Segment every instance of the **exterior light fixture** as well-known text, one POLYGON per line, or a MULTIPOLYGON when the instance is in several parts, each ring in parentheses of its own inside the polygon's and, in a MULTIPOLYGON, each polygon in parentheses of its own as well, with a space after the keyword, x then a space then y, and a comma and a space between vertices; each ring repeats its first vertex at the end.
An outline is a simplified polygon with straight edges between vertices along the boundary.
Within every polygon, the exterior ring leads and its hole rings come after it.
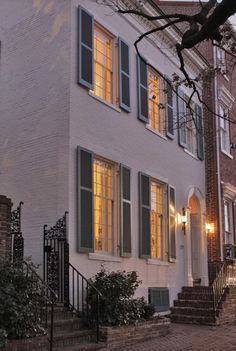
POLYGON ((206 231, 209 235, 209 233, 214 233, 214 223, 206 223, 205 225, 206 231))
POLYGON ((184 207, 182 210, 182 214, 181 218, 182 222, 182 229, 184 233, 184 236, 186 231, 187 217, 186 210, 184 207))

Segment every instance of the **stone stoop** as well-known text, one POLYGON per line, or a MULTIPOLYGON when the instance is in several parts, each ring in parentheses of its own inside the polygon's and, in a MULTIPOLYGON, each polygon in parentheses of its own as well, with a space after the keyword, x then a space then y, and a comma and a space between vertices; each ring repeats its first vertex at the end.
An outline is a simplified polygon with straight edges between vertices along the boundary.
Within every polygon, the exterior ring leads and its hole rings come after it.
MULTIPOLYGON (((74 313, 67 308, 59 305, 60 306, 55 306, 54 317, 54 338, 53 351, 81 351, 88 350, 92 351, 94 350, 98 350, 104 347, 104 343, 96 343, 96 333, 92 330, 84 326, 82 320, 74 313)), ((49 313, 47 318, 50 318, 49 313)), ((50 324, 49 329, 50 331, 50 324)))
POLYGON ((178 300, 174 300, 174 305, 171 309, 171 321, 177 323, 201 324, 206 325, 214 325, 218 324, 218 319, 215 314, 213 306, 213 295, 211 287, 195 286, 193 287, 183 287, 181 293, 178 294, 178 300))

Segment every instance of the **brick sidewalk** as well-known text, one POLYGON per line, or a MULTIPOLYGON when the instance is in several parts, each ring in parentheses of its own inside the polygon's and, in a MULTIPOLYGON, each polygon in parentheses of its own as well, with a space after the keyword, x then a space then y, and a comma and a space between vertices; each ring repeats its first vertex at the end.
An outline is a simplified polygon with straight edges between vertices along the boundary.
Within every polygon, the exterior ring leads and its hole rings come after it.
POLYGON ((174 324, 171 325, 171 331, 169 335, 127 347, 118 351, 236 351, 236 323, 217 327, 192 325, 174 324))

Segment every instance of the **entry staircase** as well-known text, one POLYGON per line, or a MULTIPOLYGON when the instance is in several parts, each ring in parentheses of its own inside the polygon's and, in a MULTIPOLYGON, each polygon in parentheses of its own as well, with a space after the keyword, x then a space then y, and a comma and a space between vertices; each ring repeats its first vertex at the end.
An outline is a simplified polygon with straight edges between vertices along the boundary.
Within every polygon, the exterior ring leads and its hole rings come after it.
POLYGON ((223 264, 211 286, 203 286, 183 287, 181 292, 178 295, 178 299, 174 301, 174 305, 171 309, 171 321, 177 323, 185 323, 209 325, 218 325, 228 323, 236 320, 236 259, 226 259, 223 264))

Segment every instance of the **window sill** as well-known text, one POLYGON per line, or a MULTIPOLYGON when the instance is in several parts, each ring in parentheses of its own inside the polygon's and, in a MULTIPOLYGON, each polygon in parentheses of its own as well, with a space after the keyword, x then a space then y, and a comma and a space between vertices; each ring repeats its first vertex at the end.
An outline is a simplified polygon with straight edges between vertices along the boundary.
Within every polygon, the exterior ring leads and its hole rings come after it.
POLYGON ((119 257, 111 256, 105 254, 93 253, 89 253, 88 258, 92 260, 106 261, 109 262, 122 262, 122 258, 119 257))
POLYGON ((231 159, 233 159, 233 156, 229 153, 226 151, 222 149, 221 148, 221 152, 227 156, 231 159))
POLYGON ((188 149, 184 148, 184 152, 188 154, 190 156, 196 160, 199 160, 197 156, 191 153, 188 149))
POLYGON ((149 126, 150 125, 146 125, 146 129, 158 136, 165 140, 168 140, 167 137, 162 134, 149 126))
POLYGON ((152 259, 147 259, 147 264, 152 265, 165 266, 169 266, 169 263, 165 261, 157 259, 151 258, 152 259))
POLYGON ((121 109, 116 106, 112 104, 107 102, 101 98, 97 96, 93 93, 89 91, 88 93, 91 97, 107 106, 116 111, 120 113, 121 111, 121 109))

